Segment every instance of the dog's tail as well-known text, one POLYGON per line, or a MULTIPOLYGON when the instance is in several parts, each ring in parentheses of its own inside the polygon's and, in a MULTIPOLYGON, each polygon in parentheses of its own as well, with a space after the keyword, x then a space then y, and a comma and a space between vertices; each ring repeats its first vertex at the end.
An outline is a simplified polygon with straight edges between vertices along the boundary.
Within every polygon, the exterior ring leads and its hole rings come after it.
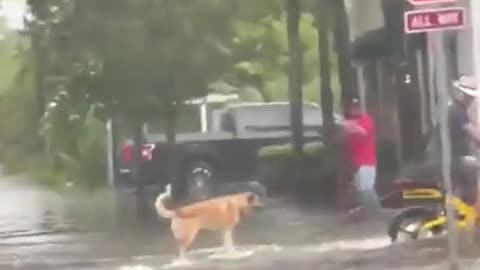
POLYGON ((175 211, 171 210, 170 210, 165 207, 164 200, 170 197, 170 186, 167 185, 166 192, 162 193, 158 196, 156 200, 155 205, 156 210, 159 215, 160 216, 164 218, 169 219, 173 218, 175 215, 175 211))

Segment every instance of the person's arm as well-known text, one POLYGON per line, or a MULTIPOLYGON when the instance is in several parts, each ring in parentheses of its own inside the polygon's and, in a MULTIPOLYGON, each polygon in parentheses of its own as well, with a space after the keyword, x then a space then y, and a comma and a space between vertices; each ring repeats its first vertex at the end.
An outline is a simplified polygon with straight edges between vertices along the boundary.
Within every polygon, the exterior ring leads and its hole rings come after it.
POLYGON ((345 130, 350 133, 359 135, 365 137, 366 137, 371 133, 372 125, 371 121, 364 121, 360 124, 359 122, 350 120, 346 120, 344 124, 345 130))
POLYGON ((345 123, 344 121, 343 126, 346 132, 348 133, 362 135, 362 136, 366 135, 366 132, 364 128, 359 125, 356 121, 350 120, 345 120, 345 123))

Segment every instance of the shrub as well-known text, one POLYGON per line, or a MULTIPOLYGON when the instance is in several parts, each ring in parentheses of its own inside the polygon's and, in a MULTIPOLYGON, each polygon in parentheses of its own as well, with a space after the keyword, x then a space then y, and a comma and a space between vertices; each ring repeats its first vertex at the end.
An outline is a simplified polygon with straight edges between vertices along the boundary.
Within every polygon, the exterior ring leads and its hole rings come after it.
POLYGON ((74 107, 68 96, 60 96, 56 100, 49 108, 43 120, 41 134, 45 140, 47 149, 46 166, 37 173, 37 177, 50 185, 73 185, 89 189, 105 184, 106 173, 105 166, 105 132, 103 122, 96 117, 97 110, 99 109, 99 105, 80 104, 74 107))
POLYGON ((42 153, 43 159, 41 168, 33 168, 34 176, 42 182, 52 186, 63 187, 66 185, 80 187, 90 189, 104 184, 106 176, 105 161, 105 127, 103 122, 98 116, 99 110, 103 107, 97 104, 92 104, 85 100, 75 98, 64 92, 59 92, 51 101, 44 116, 40 124, 40 136, 45 145, 45 149, 42 153))
MULTIPOLYGON (((280 159, 284 158, 288 159, 293 157, 293 148, 292 144, 285 144, 281 145, 276 145, 266 146, 260 149, 258 154, 259 158, 266 160, 271 159, 280 159)), ((320 142, 313 142, 309 143, 305 143, 303 149, 306 156, 319 156, 324 148, 324 144, 320 142)))

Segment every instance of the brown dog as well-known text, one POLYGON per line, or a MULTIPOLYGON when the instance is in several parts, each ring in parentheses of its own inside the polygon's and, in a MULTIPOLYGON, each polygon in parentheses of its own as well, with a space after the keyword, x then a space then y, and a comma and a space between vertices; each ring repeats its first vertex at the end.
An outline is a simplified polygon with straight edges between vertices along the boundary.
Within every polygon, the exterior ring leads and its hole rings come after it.
POLYGON ((166 191, 158 196, 155 203, 156 210, 161 217, 171 219, 171 229, 176 240, 179 252, 179 257, 183 260, 188 249, 195 239, 200 230, 222 231, 223 235, 223 245, 227 251, 234 251, 233 231, 236 225, 240 222, 241 218, 250 208, 262 206, 257 195, 249 192, 233 195, 229 195, 200 202, 172 209, 167 209, 165 202, 170 198, 170 185, 167 185, 166 191))

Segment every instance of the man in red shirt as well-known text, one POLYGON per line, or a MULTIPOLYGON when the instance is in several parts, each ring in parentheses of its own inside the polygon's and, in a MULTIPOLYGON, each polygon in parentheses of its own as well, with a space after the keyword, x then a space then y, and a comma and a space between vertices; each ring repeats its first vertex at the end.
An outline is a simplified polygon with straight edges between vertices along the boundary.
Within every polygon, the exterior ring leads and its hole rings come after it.
POLYGON ((370 210, 374 210, 380 207, 380 203, 375 189, 376 171, 376 143, 375 124, 369 114, 362 109, 358 99, 353 99, 347 108, 347 118, 344 122, 343 126, 346 133, 346 142, 347 150, 351 160, 354 170, 354 185, 357 190, 361 204, 370 210))

